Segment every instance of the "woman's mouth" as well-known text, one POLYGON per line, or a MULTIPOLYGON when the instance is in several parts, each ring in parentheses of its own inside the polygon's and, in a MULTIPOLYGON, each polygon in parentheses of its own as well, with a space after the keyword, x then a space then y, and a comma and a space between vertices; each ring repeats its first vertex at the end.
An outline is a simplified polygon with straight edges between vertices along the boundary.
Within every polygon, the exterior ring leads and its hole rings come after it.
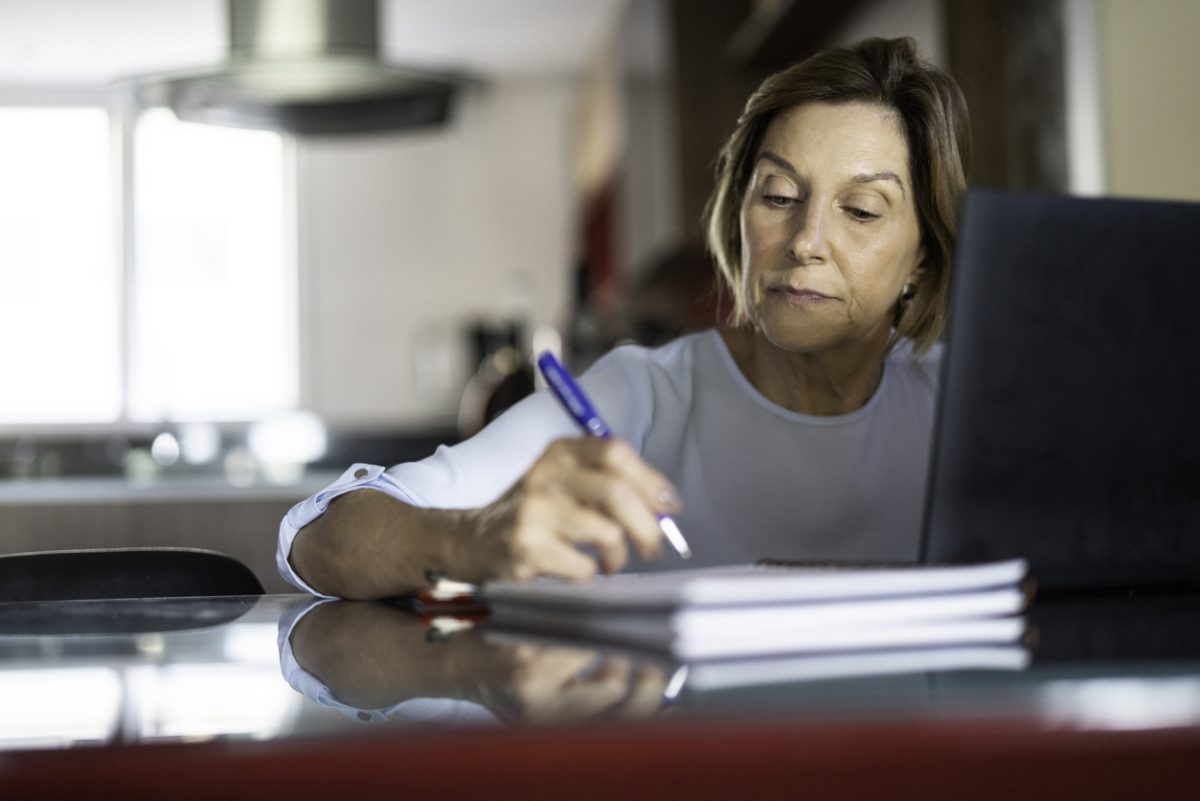
POLYGON ((835 300, 835 298, 809 288, 796 288, 786 285, 780 285, 768 288, 769 293, 777 295, 790 304, 809 304, 820 303, 835 300))

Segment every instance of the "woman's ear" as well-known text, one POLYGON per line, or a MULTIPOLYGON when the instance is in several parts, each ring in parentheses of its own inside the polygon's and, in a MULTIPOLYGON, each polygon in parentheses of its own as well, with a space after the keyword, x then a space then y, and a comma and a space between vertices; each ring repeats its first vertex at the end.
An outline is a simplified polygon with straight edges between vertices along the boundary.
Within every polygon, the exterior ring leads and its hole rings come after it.
POLYGON ((919 249, 916 255, 916 265, 906 278, 905 283, 914 285, 915 286, 919 285, 927 270, 927 253, 923 244, 919 249))
POLYGON ((923 246, 917 252, 917 263, 904 279, 904 283, 905 287, 910 287, 917 288, 924 277, 926 270, 925 247, 923 246))

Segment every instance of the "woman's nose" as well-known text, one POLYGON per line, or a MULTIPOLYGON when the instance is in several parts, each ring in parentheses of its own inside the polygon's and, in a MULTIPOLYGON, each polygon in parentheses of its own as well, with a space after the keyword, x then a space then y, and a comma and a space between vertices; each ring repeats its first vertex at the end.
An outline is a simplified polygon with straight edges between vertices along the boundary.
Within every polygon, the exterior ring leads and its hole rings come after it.
POLYGON ((802 264, 824 259, 827 255, 827 243, 824 230, 825 224, 825 216, 822 208, 811 200, 803 205, 801 213, 797 217, 796 223, 797 227, 790 240, 788 254, 792 259, 802 264))

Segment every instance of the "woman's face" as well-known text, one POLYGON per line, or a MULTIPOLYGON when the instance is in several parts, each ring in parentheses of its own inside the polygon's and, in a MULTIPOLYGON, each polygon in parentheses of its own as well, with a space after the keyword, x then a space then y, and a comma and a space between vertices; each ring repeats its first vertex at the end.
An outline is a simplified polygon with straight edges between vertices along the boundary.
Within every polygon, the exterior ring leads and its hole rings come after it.
POLYGON ((835 104, 821 102, 801 105, 777 115, 765 132, 741 208, 743 287, 750 320, 774 345, 793 352, 818 353, 849 344, 886 341, 898 299, 905 284, 919 282, 923 252, 910 172, 908 147, 897 117, 885 107, 860 102, 835 104))

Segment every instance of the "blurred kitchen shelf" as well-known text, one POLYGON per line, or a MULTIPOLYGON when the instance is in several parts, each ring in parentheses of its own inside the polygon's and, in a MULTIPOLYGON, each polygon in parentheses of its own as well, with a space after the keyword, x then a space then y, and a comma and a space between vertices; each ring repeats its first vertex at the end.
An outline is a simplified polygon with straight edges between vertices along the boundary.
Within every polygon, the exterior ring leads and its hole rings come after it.
POLYGON ((68 477, 48 479, 21 479, 0 481, 0 506, 19 506, 55 504, 218 502, 298 501, 325 487, 338 477, 341 471, 307 473, 299 482, 288 484, 275 484, 260 482, 244 486, 234 485, 220 475, 177 477, 164 477, 146 482, 133 482, 121 477, 68 477))

